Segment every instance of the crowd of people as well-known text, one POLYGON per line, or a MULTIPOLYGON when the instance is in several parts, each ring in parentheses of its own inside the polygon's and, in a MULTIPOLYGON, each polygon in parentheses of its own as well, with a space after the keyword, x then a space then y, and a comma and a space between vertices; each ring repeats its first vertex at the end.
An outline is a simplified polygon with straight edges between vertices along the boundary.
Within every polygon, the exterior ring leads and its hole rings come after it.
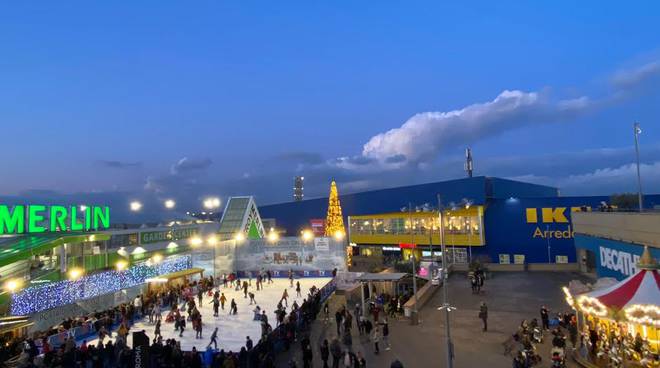
MULTIPOLYGON (((219 286, 231 287, 244 292, 246 298, 250 297, 251 304, 256 304, 255 294, 247 290, 255 282, 256 290, 261 290, 265 284, 273 284, 271 271, 255 272, 255 279, 240 280, 235 272, 215 279, 210 277, 190 282, 186 280, 181 284, 162 287, 138 296, 132 301, 104 311, 63 321, 60 325, 50 330, 41 332, 20 340, 4 341, 0 349, 0 362, 12 367, 133 367, 134 352, 126 340, 134 321, 145 316, 154 326, 154 334, 148 337, 152 343, 149 350, 149 361, 153 367, 193 367, 268 368, 275 367, 275 354, 290 347, 298 338, 301 331, 305 331, 320 310, 322 299, 329 294, 328 290, 321 290, 313 286, 300 305, 295 301, 289 306, 281 303, 289 304, 284 295, 275 312, 276 326, 270 324, 266 312, 257 305, 255 309, 255 319, 261 323, 261 335, 255 343, 248 335, 240 352, 217 350, 218 336, 217 327, 210 336, 210 342, 199 352, 195 347, 190 351, 182 351, 179 340, 162 338, 161 329, 162 323, 172 323, 181 337, 186 327, 186 322, 191 322, 196 338, 201 339, 204 324, 199 309, 205 296, 210 298, 216 316, 220 308, 224 310, 227 299, 219 286), (86 340, 75 342, 78 336, 68 333, 84 323, 90 326, 89 339, 98 337, 97 344, 88 344, 86 340), (52 335, 67 336, 51 345, 52 335), (107 339, 116 328, 115 339, 107 339), (163 310, 168 310, 166 317, 162 319, 163 310)), ((290 286, 300 297, 302 293, 299 281, 294 284, 294 273, 289 271, 290 286)), ((231 315, 237 312, 237 303, 232 299, 229 306, 231 315)))
POLYGON ((513 368, 528 368, 538 365, 544 359, 538 352, 537 345, 544 343, 548 331, 551 346, 548 358, 551 367, 556 368, 566 367, 567 352, 576 352, 581 358, 601 366, 615 367, 622 366, 624 357, 631 362, 635 362, 643 367, 657 366, 658 359, 657 355, 650 352, 648 341, 637 334, 621 334, 620 330, 607 328, 601 324, 590 321, 583 331, 579 331, 577 318, 574 313, 559 313, 552 318, 546 306, 541 306, 539 313, 539 319, 523 320, 515 333, 504 344, 505 349, 504 353, 513 356, 513 368))

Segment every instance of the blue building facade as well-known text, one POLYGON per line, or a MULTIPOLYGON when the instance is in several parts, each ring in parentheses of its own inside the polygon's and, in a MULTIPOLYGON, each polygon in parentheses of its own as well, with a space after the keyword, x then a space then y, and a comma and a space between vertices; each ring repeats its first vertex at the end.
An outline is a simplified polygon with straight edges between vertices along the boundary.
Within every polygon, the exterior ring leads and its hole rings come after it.
MULTIPOLYGON (((643 252, 644 246, 640 244, 589 236, 578 233, 575 237, 575 248, 589 251, 595 257, 595 268, 596 274, 600 277, 612 277, 621 280, 636 273, 637 268, 637 264, 643 252)), ((656 259, 660 259, 660 248, 649 247, 652 256, 656 259)))
MULTIPOLYGON (((470 248, 472 257, 481 257, 490 262, 515 263, 572 263, 577 262, 573 228, 571 222, 571 213, 575 211, 597 209, 602 203, 610 201, 608 196, 561 197, 557 188, 492 177, 475 177, 440 182, 341 195, 340 200, 344 216, 364 215, 393 212, 398 212, 410 202, 414 207, 428 204, 432 207, 437 207, 439 195, 444 206, 467 199, 474 205, 485 206, 484 218, 485 246, 470 248)), ((328 202, 327 198, 306 200, 258 207, 262 218, 275 218, 278 227, 286 230, 289 235, 297 235, 301 230, 310 226, 309 219, 325 218, 328 202)), ((651 207, 660 203, 660 195, 645 196, 645 204, 651 207)), ((339 188, 341 194, 341 182, 339 188)))

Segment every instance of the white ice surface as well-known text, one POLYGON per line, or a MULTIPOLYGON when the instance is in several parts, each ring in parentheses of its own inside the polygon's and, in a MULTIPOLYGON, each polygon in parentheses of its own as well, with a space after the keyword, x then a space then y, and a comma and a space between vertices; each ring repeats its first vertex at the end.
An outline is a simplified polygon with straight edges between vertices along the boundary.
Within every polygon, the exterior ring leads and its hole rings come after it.
MULTIPOLYGON (((218 349, 237 352, 244 346, 247 335, 251 338, 256 346, 261 334, 260 322, 253 320, 255 304, 249 305, 250 298, 244 298, 242 290, 236 291, 230 287, 220 287, 220 291, 224 293, 227 299, 224 310, 220 309, 218 317, 213 317, 212 298, 205 294, 200 311, 202 316, 203 330, 202 339, 196 339, 191 322, 187 321, 185 330, 182 337, 174 330, 174 323, 165 323, 165 318, 169 310, 163 311, 162 316, 161 332, 164 340, 173 338, 180 342, 182 350, 191 351, 193 346, 199 351, 205 350, 215 327, 218 327, 218 349), (237 304, 237 315, 229 315, 229 306, 233 297, 237 304)), ((288 290, 289 297, 287 313, 295 299, 300 306, 303 300, 308 294, 310 289, 313 285, 320 288, 329 282, 331 278, 305 278, 295 279, 293 289, 289 285, 289 280, 284 278, 276 278, 271 285, 264 282, 264 289, 256 292, 255 279, 252 280, 252 285, 247 291, 255 293, 255 300, 261 308, 266 310, 269 322, 275 329, 276 321, 274 312, 285 288, 288 290), (296 297, 295 281, 300 281, 302 297, 296 297)), ((144 330, 153 342, 155 326, 145 318, 135 323, 130 329, 127 345, 132 346, 132 332, 144 330)), ((98 344, 98 339, 88 340, 88 344, 98 344)), ((112 334, 112 341, 116 338, 116 329, 112 334)), ((108 341, 107 337, 104 342, 108 341)))

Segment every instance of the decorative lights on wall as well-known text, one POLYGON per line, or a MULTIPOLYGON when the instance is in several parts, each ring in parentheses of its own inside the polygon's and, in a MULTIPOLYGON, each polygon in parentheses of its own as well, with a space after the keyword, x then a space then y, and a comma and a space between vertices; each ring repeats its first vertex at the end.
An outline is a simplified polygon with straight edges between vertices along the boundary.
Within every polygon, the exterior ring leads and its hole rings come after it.
POLYGON ((86 299, 143 284, 147 279, 184 270, 191 267, 191 256, 178 256, 165 259, 160 263, 149 266, 142 264, 123 270, 108 271, 89 275, 79 275, 77 279, 70 281, 60 281, 47 284, 28 287, 12 295, 11 315, 26 315, 74 303, 79 300, 86 299))

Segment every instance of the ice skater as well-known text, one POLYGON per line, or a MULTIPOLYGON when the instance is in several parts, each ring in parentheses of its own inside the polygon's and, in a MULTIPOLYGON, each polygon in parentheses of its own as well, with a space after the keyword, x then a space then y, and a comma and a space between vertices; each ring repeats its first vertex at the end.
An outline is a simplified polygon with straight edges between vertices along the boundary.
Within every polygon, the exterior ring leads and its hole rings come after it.
POLYGON ((234 299, 232 299, 231 302, 230 306, 230 310, 229 314, 232 315, 232 314, 235 315, 237 314, 237 305, 234 299))
POLYGON ((293 274, 293 270, 291 269, 289 269, 288 273, 288 277, 290 281, 290 288, 293 288, 293 281, 294 277, 293 274))
POLYGON ((221 304, 221 309, 224 310, 224 306, 227 300, 226 296, 222 293, 219 299, 221 304))
POLYGON ((297 297, 302 297, 301 292, 301 288, 300 283, 298 280, 296 283, 296 293, 297 297))
POLYGON ((281 303, 282 299, 285 303, 285 306, 288 307, 288 297, 289 297, 287 289, 284 289, 284 291, 281 298, 280 303, 281 303))
POLYGON ((256 302, 254 298, 255 296, 255 294, 251 292, 248 293, 248 294, 250 298, 250 303, 248 304, 252 305, 253 303, 256 304, 256 302))
POLYGON ((211 344, 213 344, 216 351, 217 349, 217 339, 218 327, 215 327, 215 328, 211 336, 209 344, 208 343, 207 348, 211 346, 211 344))
POLYGON ((218 312, 220 302, 218 296, 217 298, 217 295, 213 297, 213 299, 210 303, 214 304, 213 305, 213 309, 214 313, 213 315, 214 317, 218 317, 219 313, 218 312))
POLYGON ((269 284, 273 283, 272 278, 272 273, 269 269, 267 272, 267 277, 268 281, 267 283, 269 284))
POLYGON ((242 285, 244 296, 244 298, 247 298, 248 290, 248 283, 247 281, 243 281, 243 287, 242 285))

